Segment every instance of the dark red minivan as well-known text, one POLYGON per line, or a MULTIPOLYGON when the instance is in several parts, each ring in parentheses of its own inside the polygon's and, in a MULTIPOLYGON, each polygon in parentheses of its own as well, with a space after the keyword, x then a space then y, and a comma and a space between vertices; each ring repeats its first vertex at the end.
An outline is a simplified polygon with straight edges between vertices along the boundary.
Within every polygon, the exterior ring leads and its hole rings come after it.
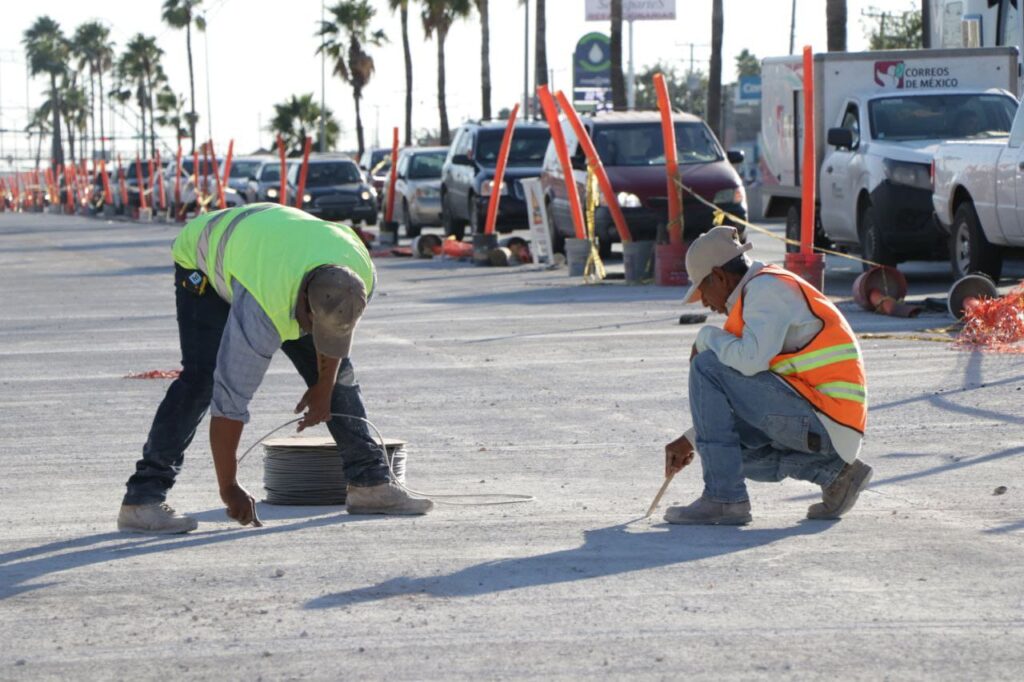
MULTIPOLYGON (((668 219, 668 200, 664 149, 659 112, 607 112, 581 118, 605 167, 634 240, 657 240, 668 219)), ((712 132, 700 118, 689 114, 673 114, 681 181, 704 198, 737 217, 747 219, 747 202, 742 180, 732 165, 743 160, 742 151, 725 153, 712 132)), ((554 251, 564 251, 564 239, 575 235, 561 168, 552 142, 545 156, 541 177, 552 233, 554 251)), ((713 210, 684 193, 684 239, 689 242, 712 227, 713 210)), ((610 254, 612 242, 619 241, 609 210, 602 200, 595 213, 595 230, 602 255, 610 254)), ((586 159, 570 125, 563 119, 562 127, 572 160, 573 173, 582 199, 586 176, 586 159)), ((742 236, 743 226, 737 226, 742 236)))

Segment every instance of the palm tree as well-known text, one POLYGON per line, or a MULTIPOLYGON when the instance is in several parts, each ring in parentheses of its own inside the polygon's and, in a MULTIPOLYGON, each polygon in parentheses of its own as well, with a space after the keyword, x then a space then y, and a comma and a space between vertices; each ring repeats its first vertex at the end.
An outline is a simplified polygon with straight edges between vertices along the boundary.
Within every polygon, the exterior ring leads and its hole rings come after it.
POLYGON ((440 145, 450 145, 450 131, 447 112, 445 89, 445 61, 444 46, 448 32, 456 19, 468 17, 471 9, 469 0, 423 0, 423 6, 421 17, 427 38, 436 37, 438 58, 438 79, 437 83, 438 97, 438 105, 440 120, 440 145))
POLYGON ((179 95, 173 92, 169 85, 164 84, 156 95, 156 106, 157 110, 156 123, 163 127, 174 128, 176 144, 180 144, 180 140, 188 135, 189 131, 185 128, 186 117, 183 113, 186 101, 183 95, 179 95))
POLYGON ((405 146, 412 146, 412 95, 413 69, 408 31, 408 14, 409 0, 388 0, 391 11, 399 10, 402 30, 402 37, 405 65, 406 92, 405 99, 405 146))
POLYGON ((375 70, 374 59, 363 49, 366 44, 378 46, 386 42, 387 38, 382 30, 370 32, 369 25, 376 12, 368 0, 344 0, 329 9, 335 20, 323 22, 318 35, 324 40, 316 52, 325 51, 334 62, 334 73, 351 86, 355 108, 358 155, 360 159, 365 151, 364 136, 360 106, 363 90, 369 82, 375 70))
POLYGON ((536 0, 535 13, 535 88, 548 83, 548 70, 546 58, 546 17, 545 0, 536 0))
POLYGON ((489 13, 488 0, 473 0, 480 16, 481 32, 481 85, 482 107, 482 116, 485 120, 491 118, 491 85, 489 55, 490 42, 489 27, 489 13))
POLYGON ((156 87, 167 80, 159 63, 163 50, 156 45, 156 38, 138 33, 130 40, 117 65, 118 76, 122 83, 133 85, 135 97, 142 115, 143 152, 145 150, 146 112, 149 111, 151 155, 155 156, 156 146, 154 115, 155 108, 154 101, 156 87))
POLYGON ((837 51, 844 52, 847 48, 847 5, 846 0, 826 0, 827 48, 829 52, 837 51))
POLYGON ((25 48, 30 72, 33 76, 46 73, 50 79, 50 99, 57 105, 51 107, 52 152, 51 157, 57 166, 62 165, 64 160, 60 123, 60 94, 57 83, 58 77, 64 74, 69 53, 68 42, 64 35, 58 22, 47 16, 38 17, 32 26, 24 32, 22 42, 25 48))
POLYGON ((42 141, 45 135, 51 132, 50 123, 51 113, 48 107, 41 106, 33 111, 26 129, 29 134, 29 140, 31 143, 31 136, 33 129, 37 132, 38 136, 35 169, 39 170, 41 162, 41 153, 42 141))
POLYGON ((197 115, 195 111, 195 95, 193 61, 191 45, 191 30, 193 23, 198 31, 205 31, 206 26, 205 17, 196 13, 196 9, 201 5, 202 0, 164 0, 162 18, 170 26, 176 29, 185 28, 189 71, 190 89, 190 112, 187 116, 193 153, 195 149, 197 115))
POLYGON ((105 150, 103 127, 103 91, 102 76, 104 71, 111 68, 113 51, 109 39, 109 29, 98 21, 83 23, 77 27, 72 39, 71 50, 78 59, 78 69, 83 70, 88 66, 89 74, 89 112, 92 154, 95 158, 96 136, 96 82, 98 76, 100 99, 100 135, 101 149, 105 150))
POLYGON ((723 22, 723 0, 712 0, 711 54, 709 69, 707 114, 707 123, 718 137, 722 140, 722 95, 721 97, 723 22))
POLYGON ((622 66, 622 0, 611 0, 610 10, 611 20, 610 39, 611 81, 613 109, 621 111, 627 109, 627 102, 625 88, 625 81, 622 66))
MULTIPOLYGON (((311 131, 318 130, 321 117, 321 109, 311 92, 300 96, 292 95, 288 100, 274 105, 275 113, 268 127, 268 131, 281 135, 284 140, 289 156, 299 156, 303 154, 305 140, 311 131)), ((340 132, 340 126, 329 108, 322 111, 325 121, 325 148, 333 149, 336 145, 340 132)), ((319 136, 315 144, 319 147, 319 136)))

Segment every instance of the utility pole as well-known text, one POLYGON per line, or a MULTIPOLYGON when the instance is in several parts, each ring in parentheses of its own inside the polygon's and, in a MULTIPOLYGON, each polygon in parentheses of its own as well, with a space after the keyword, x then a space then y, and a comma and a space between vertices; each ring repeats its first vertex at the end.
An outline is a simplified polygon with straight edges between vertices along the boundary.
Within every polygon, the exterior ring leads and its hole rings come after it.
POLYGON ((529 120, 531 116, 530 105, 529 80, 529 4, 530 0, 524 2, 525 15, 524 26, 524 58, 523 73, 524 77, 523 86, 523 103, 524 119, 529 120))
POLYGON ((628 25, 629 46, 627 74, 627 110, 635 110, 635 80, 634 57, 634 20, 629 18, 628 25))
POLYGON ((208 41, 209 23, 204 14, 204 21, 206 21, 206 28, 203 32, 204 40, 204 51, 206 78, 207 110, 208 134, 208 140, 212 141, 213 137, 212 132, 212 113, 210 79, 208 41))
POLYGON ((326 152, 326 136, 325 132, 326 124, 325 85, 325 37, 323 34, 323 28, 325 20, 325 7, 324 0, 321 0, 321 82, 321 104, 319 134, 320 138, 319 145, 320 154, 326 152))

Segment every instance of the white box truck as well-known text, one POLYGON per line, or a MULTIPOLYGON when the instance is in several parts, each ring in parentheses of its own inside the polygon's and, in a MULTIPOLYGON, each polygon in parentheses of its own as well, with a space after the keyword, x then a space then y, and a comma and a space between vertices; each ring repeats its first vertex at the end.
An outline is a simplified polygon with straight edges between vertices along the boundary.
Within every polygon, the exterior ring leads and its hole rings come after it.
MULTIPOLYGON (((931 198, 930 165, 936 147, 943 141, 971 138, 980 129, 993 133, 1008 132, 1017 106, 1019 71, 1016 47, 886 51, 814 55, 815 125, 815 168, 809 171, 818 173, 816 242, 862 253, 867 260, 892 265, 907 260, 947 258, 948 242, 934 220, 931 198)), ((762 66, 762 193, 766 217, 787 217, 787 235, 798 240, 802 169, 803 70, 800 56, 765 59, 762 66)))

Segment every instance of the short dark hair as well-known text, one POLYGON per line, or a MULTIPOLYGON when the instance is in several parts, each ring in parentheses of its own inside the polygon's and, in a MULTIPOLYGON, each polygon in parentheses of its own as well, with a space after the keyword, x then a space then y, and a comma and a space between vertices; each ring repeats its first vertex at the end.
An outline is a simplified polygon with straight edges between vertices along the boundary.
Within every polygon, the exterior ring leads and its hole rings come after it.
POLYGON ((736 275, 741 277, 746 275, 750 266, 750 262, 745 254, 740 254, 724 264, 721 267, 725 272, 736 275))

